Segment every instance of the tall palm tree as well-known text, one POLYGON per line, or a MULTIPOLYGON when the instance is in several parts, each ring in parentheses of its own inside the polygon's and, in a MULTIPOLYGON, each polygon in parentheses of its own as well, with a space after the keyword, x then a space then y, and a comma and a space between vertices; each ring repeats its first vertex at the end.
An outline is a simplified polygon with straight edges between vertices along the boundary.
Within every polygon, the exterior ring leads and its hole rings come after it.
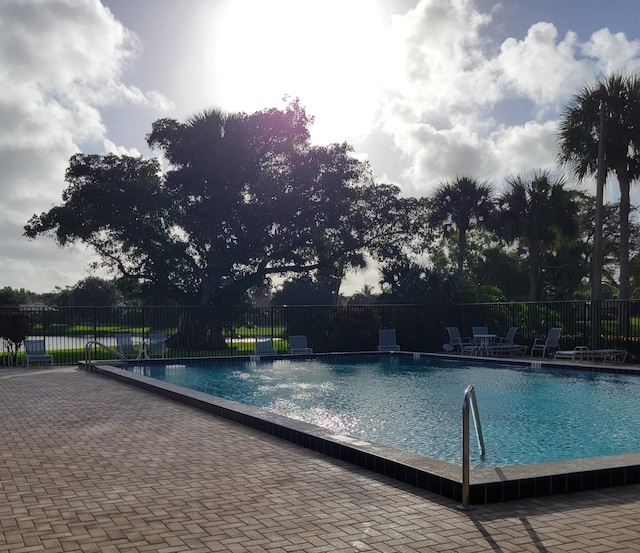
POLYGON ((620 268, 620 282, 619 299, 628 299, 630 295, 629 234, 630 185, 640 174, 640 75, 626 75, 614 73, 594 84, 587 86, 573 97, 561 118, 558 131, 559 147, 558 157, 559 161, 571 167, 575 175, 581 180, 588 175, 596 175, 598 167, 598 147, 600 102, 604 91, 604 125, 603 134, 605 173, 613 172, 616 176, 620 189, 620 242, 619 246, 620 268))
POLYGON ((507 178, 507 188, 497 199, 497 213, 494 222, 496 234, 509 241, 516 242, 528 252, 529 264, 529 301, 537 301, 542 299, 541 275, 541 262, 543 253, 557 244, 562 237, 577 237, 576 215, 578 208, 573 192, 566 189, 564 178, 553 178, 548 170, 536 170, 529 179, 519 174, 507 178))
POLYGON ((480 181, 468 176, 457 176, 453 180, 442 182, 428 201, 429 212, 427 219, 430 225, 442 229, 445 235, 449 234, 453 227, 458 233, 457 274, 462 274, 467 247, 467 232, 475 226, 485 226, 494 209, 492 185, 486 181, 480 181))

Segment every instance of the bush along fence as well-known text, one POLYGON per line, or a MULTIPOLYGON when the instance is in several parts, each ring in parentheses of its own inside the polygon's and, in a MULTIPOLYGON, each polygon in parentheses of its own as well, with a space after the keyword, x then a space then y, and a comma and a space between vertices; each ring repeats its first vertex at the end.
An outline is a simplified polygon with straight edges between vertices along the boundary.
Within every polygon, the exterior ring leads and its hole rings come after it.
MULTIPOLYGON (((447 340, 446 326, 458 326, 463 335, 471 335, 471 326, 487 326, 492 334, 504 335, 511 326, 517 326, 516 342, 530 346, 536 338, 544 338, 551 327, 562 327, 560 342, 562 349, 572 349, 579 345, 597 349, 626 349, 629 353, 628 362, 640 362, 640 300, 607 300, 594 304, 586 302, 496 303, 441 305, 300 306, 231 307, 0 307, 0 335, 3 345, 2 359, 5 365, 22 364, 23 342, 26 337, 44 337, 48 352, 54 354, 55 364, 75 364, 84 357, 84 347, 90 341, 97 341, 114 349, 118 332, 130 332, 135 341, 143 341, 152 332, 165 332, 169 358, 180 358, 231 355, 249 355, 254 352, 256 340, 272 337, 276 352, 287 352, 289 335, 305 335, 314 352, 372 351, 377 349, 379 328, 395 328, 398 342, 404 351, 441 352, 447 340)), ((113 353, 96 346, 91 354, 94 359, 114 358, 113 353)))

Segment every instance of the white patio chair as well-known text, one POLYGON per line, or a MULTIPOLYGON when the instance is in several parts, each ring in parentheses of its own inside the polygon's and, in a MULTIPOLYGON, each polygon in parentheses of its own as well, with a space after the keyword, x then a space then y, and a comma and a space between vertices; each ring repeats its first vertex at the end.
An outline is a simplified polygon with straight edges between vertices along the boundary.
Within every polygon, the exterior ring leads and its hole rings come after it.
POLYGON ((453 352, 457 350, 459 353, 463 353, 463 348, 473 348, 473 344, 470 337, 462 337, 458 328, 459 327, 446 327, 449 337, 449 343, 445 345, 451 346, 453 352))
POLYGON ((46 351, 44 339, 26 339, 24 342, 25 353, 24 358, 24 363, 28 368, 32 362, 43 362, 44 364, 53 366, 53 355, 47 353, 46 351))
POLYGON ((115 334, 116 340, 116 350, 122 357, 127 359, 132 358, 139 358, 142 356, 143 352, 142 348, 136 348, 133 341, 132 334, 129 332, 121 332, 115 334))
POLYGON ((296 335, 294 336, 289 336, 289 353, 294 354, 308 354, 313 353, 312 348, 308 347, 307 342, 306 336, 302 335, 296 335))
POLYGON ((275 355, 275 350, 273 346, 273 338, 256 338, 255 349, 255 355, 275 355))
POLYGON ((163 358, 166 357, 166 337, 165 333, 150 333, 148 341, 145 345, 145 352, 148 357, 159 357, 163 358))
POLYGON ((538 338, 535 339, 531 349, 531 357, 533 357, 535 352, 540 352, 542 357, 544 357, 551 354, 551 352, 560 349, 559 342, 559 337, 561 332, 561 328, 553 327, 548 332, 546 339, 538 338))
POLYGON ((400 347, 396 341, 396 333, 395 329, 379 329, 379 340, 378 351, 400 351, 400 347))
POLYGON ((525 355, 528 348, 526 345, 522 345, 514 343, 515 335, 519 327, 510 327, 505 336, 496 338, 490 347, 490 350, 493 355, 509 354, 511 356, 519 356, 521 357, 525 355))

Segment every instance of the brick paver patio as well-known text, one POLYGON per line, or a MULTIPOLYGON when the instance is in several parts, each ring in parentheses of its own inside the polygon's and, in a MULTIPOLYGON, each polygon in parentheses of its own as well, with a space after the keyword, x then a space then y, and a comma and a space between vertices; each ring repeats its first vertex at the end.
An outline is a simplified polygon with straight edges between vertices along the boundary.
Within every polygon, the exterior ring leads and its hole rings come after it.
POLYGON ((371 473, 132 387, 72 367, 0 369, 0 552, 179 552, 183 551, 276 552, 450 551, 463 552, 569 552, 640 551, 640 486, 628 487, 482 506, 468 513, 458 512, 454 502, 371 473))

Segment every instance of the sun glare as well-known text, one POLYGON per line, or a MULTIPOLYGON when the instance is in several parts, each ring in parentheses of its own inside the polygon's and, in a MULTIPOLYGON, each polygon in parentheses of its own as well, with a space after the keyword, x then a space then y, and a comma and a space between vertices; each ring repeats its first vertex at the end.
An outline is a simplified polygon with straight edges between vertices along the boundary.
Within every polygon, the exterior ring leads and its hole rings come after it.
POLYGON ((377 0, 233 0, 223 18, 217 40, 217 76, 216 87, 226 109, 247 111, 281 105, 283 96, 298 97, 316 121, 312 130, 314 139, 319 142, 348 140, 364 132, 376 110, 384 74, 384 20, 377 0))

